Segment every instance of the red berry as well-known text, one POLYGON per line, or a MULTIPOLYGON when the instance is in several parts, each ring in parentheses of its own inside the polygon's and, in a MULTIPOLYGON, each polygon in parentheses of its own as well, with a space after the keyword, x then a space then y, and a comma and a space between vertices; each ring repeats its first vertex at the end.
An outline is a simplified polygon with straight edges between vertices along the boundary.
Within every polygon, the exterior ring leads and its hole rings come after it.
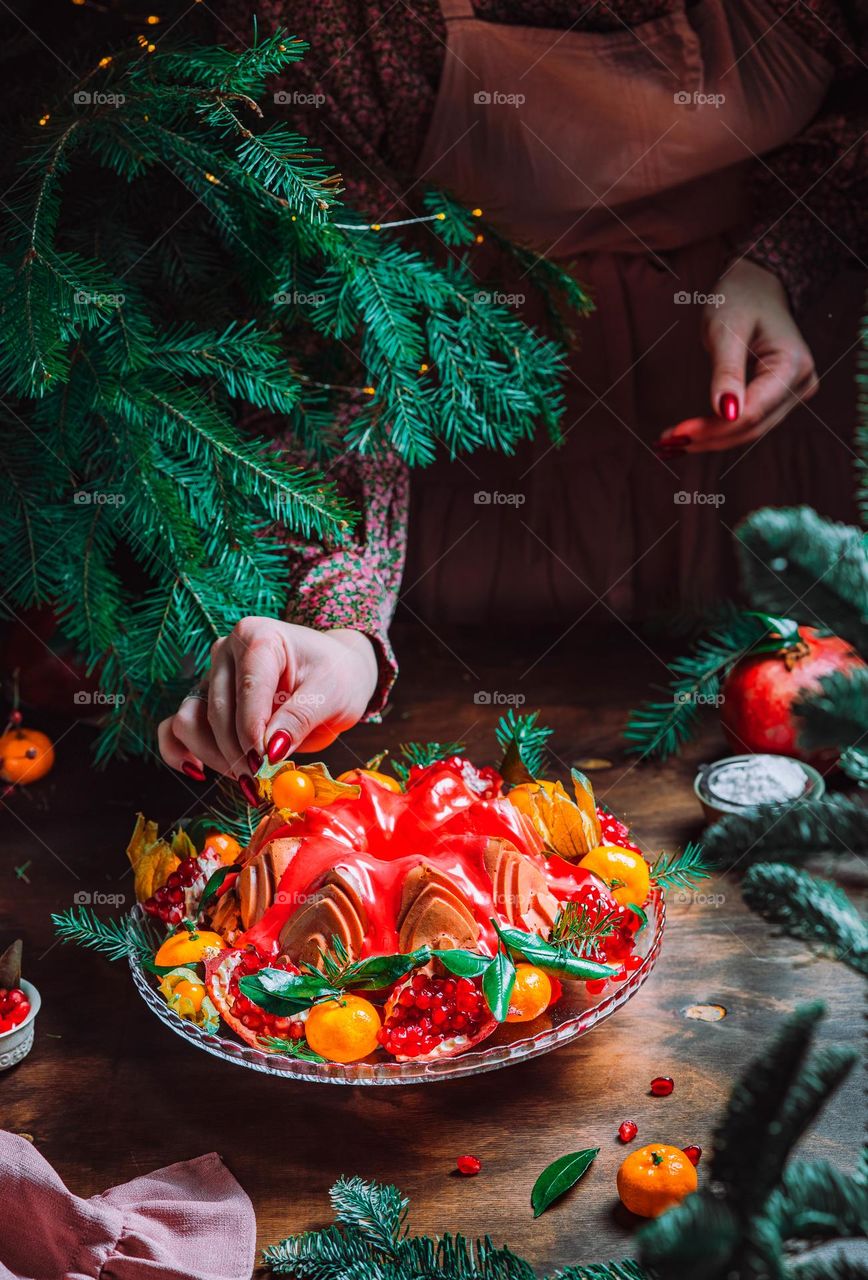
POLYGON ((674 1082, 672 1078, 668 1077, 656 1077, 651 1081, 650 1088, 651 1094, 658 1097, 663 1097, 668 1096, 674 1091, 674 1082))
POLYGON ((14 709, 10 714, 10 722, 13 726, 17 726, 21 724, 23 719, 23 713, 18 709, 14 709))
POLYGON ((586 981, 585 986, 589 995, 594 995, 600 994, 605 988, 606 984, 606 979, 599 979, 597 980, 586 981))
POLYGON ((683 1149, 684 1153, 694 1166, 698 1166, 702 1155, 702 1149, 697 1145, 689 1145, 683 1149))
POLYGON ((470 1155, 462 1155, 457 1159, 456 1163, 458 1171, 464 1176, 475 1176, 480 1172, 482 1165, 480 1160, 474 1156, 470 1155))
POLYGON ((618 1135, 622 1143, 627 1143, 631 1141, 636 1137, 638 1130, 637 1124, 633 1120, 621 1122, 618 1131, 618 1135))

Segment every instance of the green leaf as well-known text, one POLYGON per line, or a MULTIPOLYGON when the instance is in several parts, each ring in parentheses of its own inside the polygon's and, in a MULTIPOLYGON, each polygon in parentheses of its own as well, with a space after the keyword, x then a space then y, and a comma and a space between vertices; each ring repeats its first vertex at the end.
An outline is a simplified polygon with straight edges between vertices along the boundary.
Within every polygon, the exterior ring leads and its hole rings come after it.
POLYGON ((292 974, 284 970, 264 969, 253 975, 246 975, 239 980, 239 990, 255 1004, 269 1012, 285 1016, 311 1008, 314 1004, 331 999, 341 999, 342 991, 330 985, 324 975, 311 973, 303 974, 292 974))
POLYGON ((479 976, 485 973, 491 964, 493 958, 479 953, 458 949, 437 950, 432 953, 448 971, 457 976, 470 978, 479 976))
POLYGON ((565 1155, 552 1162, 539 1176, 534 1184, 531 1194, 531 1202, 535 1218, 539 1217, 551 1204, 577 1183, 587 1171, 599 1153, 598 1148, 583 1150, 565 1155))
POLYGON ((398 981, 414 969, 418 968, 430 961, 431 953, 430 948, 424 947, 412 952, 370 957, 349 966, 336 984, 343 988, 373 991, 380 990, 398 981))
POLYGON ((210 901, 216 896, 218 891, 228 877, 239 874, 240 867, 235 864, 220 867, 215 870, 206 883, 197 907, 197 913, 201 914, 210 901))
POLYGON ((641 921, 637 934, 647 927, 648 923, 648 918, 647 914, 643 908, 633 903, 629 903, 628 907, 639 919, 641 921))
POLYGON ((511 952, 546 970, 568 978, 587 981, 609 978, 618 971, 617 967, 584 959, 573 954, 566 948, 554 946, 535 934, 531 934, 510 926, 495 925, 501 939, 511 952))
POLYGON ((482 979, 482 990, 492 1014, 498 1022, 505 1022, 508 1013, 511 995, 516 979, 516 968, 511 958, 504 950, 498 950, 497 954, 485 970, 482 979))

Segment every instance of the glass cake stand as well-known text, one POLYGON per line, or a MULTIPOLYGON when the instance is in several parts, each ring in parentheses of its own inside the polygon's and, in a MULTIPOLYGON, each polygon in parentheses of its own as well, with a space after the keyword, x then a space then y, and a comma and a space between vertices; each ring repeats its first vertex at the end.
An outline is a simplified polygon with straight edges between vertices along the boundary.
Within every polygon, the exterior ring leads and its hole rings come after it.
POLYGON ((235 1065, 279 1077, 311 1082, 345 1085, 403 1085, 432 1083, 497 1070, 544 1054, 573 1041, 593 1029, 633 997, 651 973, 660 952, 665 922, 665 903, 661 891, 654 889, 646 907, 649 922, 637 938, 637 948, 643 963, 622 983, 608 982, 598 997, 588 996, 584 983, 565 983, 563 999, 532 1024, 503 1024, 489 1039, 462 1055, 425 1062, 396 1062, 381 1051, 370 1059, 356 1064, 314 1063, 256 1049, 237 1039, 230 1031, 224 1035, 210 1034, 172 1012, 157 991, 155 978, 144 969, 136 957, 130 956, 131 973, 138 992, 156 1017, 197 1048, 235 1065))

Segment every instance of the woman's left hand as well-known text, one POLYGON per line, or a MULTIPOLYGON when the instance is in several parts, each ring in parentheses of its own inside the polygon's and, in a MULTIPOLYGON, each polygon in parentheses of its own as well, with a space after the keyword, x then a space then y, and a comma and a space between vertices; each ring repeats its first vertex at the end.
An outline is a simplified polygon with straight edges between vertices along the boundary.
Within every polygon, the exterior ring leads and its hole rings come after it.
POLYGON ((726 273, 715 288, 715 297, 723 297, 722 303, 705 307, 703 340, 712 360, 711 403, 715 416, 686 419, 662 433, 657 446, 663 456, 726 450, 757 440, 784 419, 797 404, 815 395, 819 385, 812 355, 793 318, 783 286, 775 275, 750 261, 741 260, 726 273))

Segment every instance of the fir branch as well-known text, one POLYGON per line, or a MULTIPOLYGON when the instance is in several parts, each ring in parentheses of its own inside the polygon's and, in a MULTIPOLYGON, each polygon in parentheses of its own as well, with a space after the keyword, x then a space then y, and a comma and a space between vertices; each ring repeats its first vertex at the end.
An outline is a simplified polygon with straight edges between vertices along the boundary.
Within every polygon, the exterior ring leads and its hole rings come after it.
POLYGON ((339 1179, 330 1190, 330 1200, 337 1222, 344 1226, 355 1229, 371 1248, 388 1257, 394 1257, 401 1239, 405 1236, 408 1201, 394 1186, 367 1182, 358 1177, 339 1179))
POLYGON ((801 719, 799 742, 801 747, 811 751, 830 748, 841 753, 839 762, 844 771, 863 785, 868 784, 868 667, 856 667, 847 672, 837 671, 820 678, 817 688, 804 691, 793 705, 793 713, 801 719))
POLYGON ((511 708, 501 716, 495 729, 495 737, 504 755, 511 749, 516 752, 525 768, 535 777, 540 776, 545 769, 546 757, 546 745, 553 732, 551 728, 538 724, 539 712, 528 713, 516 713, 515 708, 511 708))
POLYGON ((709 864, 720 870, 762 861, 802 861, 820 852, 848 853, 861 857, 868 855, 868 826, 863 805, 845 796, 838 795, 814 799, 809 798, 780 805, 759 806, 753 813, 745 815, 727 815, 707 829, 703 836, 703 846, 709 864))
POLYGON ((404 760, 392 757, 392 767, 401 782, 406 784, 411 768, 425 768, 450 756, 463 753, 465 749, 461 742, 451 742, 441 743, 432 741, 427 743, 413 742, 399 745, 399 751, 404 760))
POLYGON ((98 952, 113 961, 127 958, 132 954, 149 957, 154 952, 154 941, 141 921, 135 920, 126 915, 116 919, 102 920, 88 907, 80 905, 59 913, 52 913, 51 917, 59 942, 72 943, 98 952))
POLYGON ((703 844, 696 842, 688 842, 683 851, 670 855, 661 855, 654 864, 651 871, 652 882, 665 889, 670 887, 691 888, 698 881, 709 878, 711 874, 703 844))
POLYGON ((692 653, 668 663, 673 676, 667 700, 649 700, 630 713, 624 733, 628 752, 662 760, 678 753, 697 731, 701 709, 718 704, 722 682, 735 664, 749 653, 774 652, 793 642, 797 635, 795 625, 788 618, 761 613, 736 613, 697 641, 692 653))
POLYGON ((868 926, 844 891, 834 883, 784 864, 762 862, 751 867, 742 881, 741 890, 746 904, 768 921, 782 926, 786 933, 831 949, 835 956, 868 977, 868 926))
POLYGON ((868 1189, 858 1179, 843 1173, 825 1161, 796 1161, 786 1169, 780 1184, 769 1199, 766 1212, 775 1224, 782 1238, 788 1241, 809 1241, 825 1238, 855 1238, 868 1234, 868 1189))
POLYGON ((831 631, 851 641, 861 651, 868 651, 868 561, 862 529, 821 518, 811 507, 763 508, 746 517, 736 528, 736 544, 744 588, 755 608, 789 616, 831 631))

